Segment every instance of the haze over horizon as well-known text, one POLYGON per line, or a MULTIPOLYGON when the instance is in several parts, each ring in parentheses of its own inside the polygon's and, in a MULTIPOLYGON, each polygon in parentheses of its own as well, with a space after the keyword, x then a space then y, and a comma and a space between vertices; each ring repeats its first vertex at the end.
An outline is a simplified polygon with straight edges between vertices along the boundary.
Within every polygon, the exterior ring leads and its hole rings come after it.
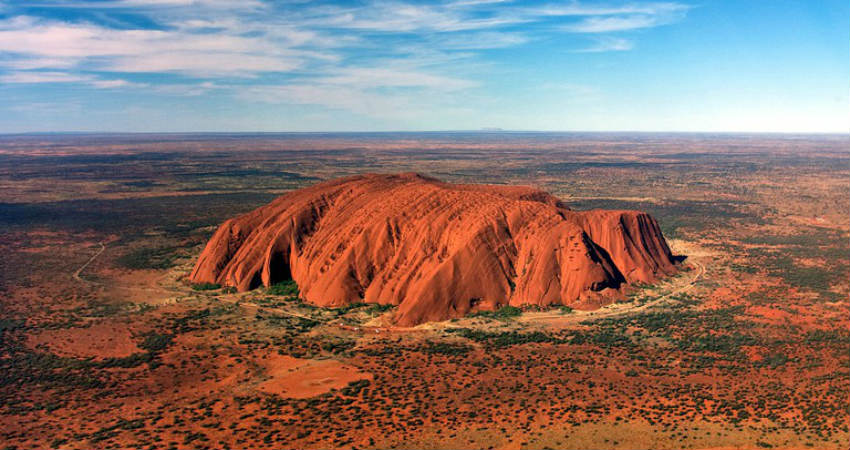
POLYGON ((125 132, 404 131, 501 129, 516 131, 848 132, 850 69, 850 4, 838 1, 702 2, 608 2, 469 0, 421 3, 409 1, 301 2, 198 0, 47 0, 25 6, 0 0, 0 133, 68 131, 125 132))

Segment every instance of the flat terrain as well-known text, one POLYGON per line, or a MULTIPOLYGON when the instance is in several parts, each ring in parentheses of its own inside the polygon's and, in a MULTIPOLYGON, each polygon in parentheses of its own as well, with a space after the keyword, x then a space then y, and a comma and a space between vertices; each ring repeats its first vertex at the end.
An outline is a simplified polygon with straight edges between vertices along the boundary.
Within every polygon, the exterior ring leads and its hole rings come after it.
POLYGON ((199 135, 0 135, 0 448, 540 448, 845 449, 850 447, 850 223, 850 140, 847 136, 497 133, 392 133, 384 134, 199 135), (646 210, 658 220, 675 253, 684 257, 679 274, 649 286, 632 286, 618 303, 596 310, 501 311, 410 328, 392 326, 393 308, 365 305, 323 310, 299 301, 296 286, 282 285, 241 294, 184 280, 214 228, 227 218, 255 208, 288 191, 323 180, 356 173, 417 171, 451 182, 527 184, 552 192, 574 209, 621 208, 646 210))

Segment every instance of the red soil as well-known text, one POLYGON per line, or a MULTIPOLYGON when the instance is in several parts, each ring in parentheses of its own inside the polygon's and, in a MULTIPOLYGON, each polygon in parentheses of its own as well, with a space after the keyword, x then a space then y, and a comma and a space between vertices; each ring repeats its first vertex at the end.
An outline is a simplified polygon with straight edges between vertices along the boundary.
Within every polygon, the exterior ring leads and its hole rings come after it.
POLYGON ((372 378, 371 374, 360 372, 357 368, 345 365, 335 360, 305 360, 283 355, 276 355, 269 360, 265 361, 266 370, 265 374, 270 378, 258 386, 258 390, 291 398, 308 398, 328 392, 332 389, 340 389, 346 387, 350 382, 372 378))
POLYGON ((60 356, 82 358, 93 358, 98 359, 126 357, 141 351, 137 346, 126 324, 108 323, 93 324, 87 328, 74 328, 47 330, 27 336, 27 346, 32 348, 45 347, 52 353, 60 356))
POLYGON ((194 282, 209 282, 233 286, 243 291, 291 278, 296 281, 305 300, 321 306, 339 306, 359 302, 399 305, 397 322, 403 326, 463 316, 468 311, 497 308, 504 305, 541 305, 564 304, 588 308, 608 303, 624 283, 650 282, 675 270, 672 255, 654 218, 639 211, 572 211, 550 194, 530 187, 450 184, 411 173, 395 175, 363 175, 330 181, 283 195, 268 205, 226 222, 219 228, 202 253, 189 278, 194 282))

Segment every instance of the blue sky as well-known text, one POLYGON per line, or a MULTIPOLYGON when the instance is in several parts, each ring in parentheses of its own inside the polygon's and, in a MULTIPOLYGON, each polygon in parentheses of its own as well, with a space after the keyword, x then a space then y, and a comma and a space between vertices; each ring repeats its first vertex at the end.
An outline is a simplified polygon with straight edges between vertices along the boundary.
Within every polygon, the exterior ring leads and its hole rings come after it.
POLYGON ((516 130, 578 130, 847 132, 850 127, 850 1, 720 1, 678 2, 453 0, 441 2, 404 1, 124 0, 39 0, 23 2, 0 0, 0 132, 59 131, 302 131, 469 130, 493 127, 516 130))

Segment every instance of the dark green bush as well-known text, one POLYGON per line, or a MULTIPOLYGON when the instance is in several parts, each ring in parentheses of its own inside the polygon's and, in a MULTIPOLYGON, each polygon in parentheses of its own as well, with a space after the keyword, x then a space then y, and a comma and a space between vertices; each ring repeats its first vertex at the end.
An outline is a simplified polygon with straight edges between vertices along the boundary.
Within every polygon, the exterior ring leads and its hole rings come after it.
POLYGON ((191 286, 193 290, 200 291, 216 290, 221 288, 222 287, 218 284, 214 283, 200 283, 196 284, 192 284, 191 286))
POLYGON ((134 249, 116 259, 117 264, 123 267, 136 270, 143 269, 157 269, 161 270, 170 268, 174 266, 174 259, 172 255, 175 249, 170 247, 162 248, 142 248, 134 249))
POLYGON ((478 317, 500 319, 508 319, 516 317, 522 314, 522 309, 513 306, 507 305, 495 311, 480 311, 470 314, 470 317, 478 317))
POLYGON ((267 292, 270 295, 282 296, 287 297, 297 297, 300 292, 298 286, 294 280, 285 280, 268 287, 267 292))
POLYGON ((153 333, 147 335, 139 346, 141 348, 150 352, 158 352, 167 348, 171 343, 174 337, 172 334, 157 334, 153 333))

